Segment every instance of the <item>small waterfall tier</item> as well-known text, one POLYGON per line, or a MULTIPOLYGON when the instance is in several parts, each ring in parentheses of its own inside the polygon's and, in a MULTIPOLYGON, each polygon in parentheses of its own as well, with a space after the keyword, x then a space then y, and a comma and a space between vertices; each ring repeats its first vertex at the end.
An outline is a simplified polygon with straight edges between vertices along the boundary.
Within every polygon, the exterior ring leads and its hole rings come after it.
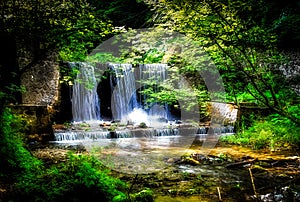
POLYGON ((124 123, 132 120, 132 114, 142 110, 150 117, 154 118, 168 120, 169 116, 169 112, 167 104, 154 102, 148 103, 149 95, 140 92, 151 86, 154 93, 156 93, 159 91, 159 85, 166 80, 167 76, 167 64, 141 64, 133 68, 131 64, 109 64, 108 67, 113 74, 110 77, 110 86, 112 94, 111 101, 112 115, 114 120, 119 120, 124 123))
MULTIPOLYGON (((143 90, 152 84, 155 84, 151 86, 154 93, 158 93, 159 91, 159 86, 165 82, 166 82, 167 78, 168 78, 167 65, 165 64, 140 64, 139 67, 139 75, 140 85, 141 85, 140 89, 143 90)), ((148 109, 147 111, 149 116, 158 118, 166 120, 170 120, 170 114, 168 106, 166 103, 160 103, 156 102, 152 103, 148 107, 148 100, 149 96, 145 94, 140 94, 140 99, 148 109)))
MULTIPOLYGON (((167 136, 182 136, 182 137, 186 136, 195 135, 195 137, 200 135, 205 139, 209 129, 208 127, 201 127, 197 128, 193 127, 184 127, 180 128, 174 127, 175 128, 170 127, 168 128, 137 128, 131 129, 133 128, 118 129, 114 131, 103 130, 101 131, 97 130, 89 131, 58 131, 54 133, 55 141, 78 141, 76 140, 85 141, 90 141, 90 140, 94 141, 103 139, 122 138, 149 138, 167 136)), ((234 134, 234 126, 221 126, 223 127, 213 128, 214 133, 221 135, 234 134)))

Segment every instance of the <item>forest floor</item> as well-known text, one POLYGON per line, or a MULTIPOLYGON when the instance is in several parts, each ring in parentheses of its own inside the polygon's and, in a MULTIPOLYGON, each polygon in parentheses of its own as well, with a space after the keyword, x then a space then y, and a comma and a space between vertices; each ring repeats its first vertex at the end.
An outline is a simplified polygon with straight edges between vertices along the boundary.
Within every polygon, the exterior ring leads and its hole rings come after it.
MULTIPOLYGON (((111 175, 129 183, 129 192, 137 192, 149 187, 154 193, 155 201, 159 202, 168 201, 183 201, 187 202, 200 201, 258 201, 294 201, 300 201, 300 153, 299 149, 282 149, 272 152, 266 149, 256 150, 249 148, 233 145, 229 145, 218 143, 216 147, 210 150, 209 154, 200 149, 201 147, 194 146, 183 156, 179 156, 176 158, 166 158, 165 160, 169 166, 163 167, 157 172, 137 174, 132 173, 120 172, 118 169, 112 170, 111 175)), ((68 151, 72 151, 79 154, 91 154, 81 145, 67 145, 62 146, 49 144, 51 145, 37 146, 31 148, 32 154, 50 165, 66 161, 68 151)))

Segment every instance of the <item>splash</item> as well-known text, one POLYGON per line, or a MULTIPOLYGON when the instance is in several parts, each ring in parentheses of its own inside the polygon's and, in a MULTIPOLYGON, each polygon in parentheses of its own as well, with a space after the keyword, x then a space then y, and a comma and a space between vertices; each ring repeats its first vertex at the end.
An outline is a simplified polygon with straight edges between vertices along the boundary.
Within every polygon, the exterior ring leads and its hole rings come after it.
POLYGON ((149 117, 147 113, 147 112, 140 108, 134 108, 133 111, 128 114, 127 119, 128 122, 133 124, 134 125, 141 125, 139 124, 144 123, 148 126, 150 126, 150 122, 149 117))

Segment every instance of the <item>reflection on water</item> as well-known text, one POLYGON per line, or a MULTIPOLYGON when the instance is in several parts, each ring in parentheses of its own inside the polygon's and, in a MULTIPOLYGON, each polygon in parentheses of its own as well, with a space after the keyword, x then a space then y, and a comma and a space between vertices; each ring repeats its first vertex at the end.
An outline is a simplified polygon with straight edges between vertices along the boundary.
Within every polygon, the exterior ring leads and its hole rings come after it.
POLYGON ((116 170, 120 172, 140 174, 159 171, 167 166, 171 165, 171 159, 180 158, 188 149, 195 139, 195 135, 190 135, 188 136, 165 136, 146 138, 128 138, 108 139, 104 139, 100 141, 86 141, 82 142, 86 149, 94 154, 106 164, 110 166, 114 170, 116 170))

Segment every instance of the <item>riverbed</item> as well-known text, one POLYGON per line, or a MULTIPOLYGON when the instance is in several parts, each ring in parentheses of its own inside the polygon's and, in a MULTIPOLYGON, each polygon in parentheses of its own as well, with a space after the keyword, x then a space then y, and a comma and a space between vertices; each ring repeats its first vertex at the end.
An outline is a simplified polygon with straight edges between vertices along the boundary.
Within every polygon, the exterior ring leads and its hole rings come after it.
MULTIPOLYGON (((149 187, 154 193, 155 201, 159 202, 170 201, 200 201, 257 201, 258 198, 261 201, 295 201, 300 200, 300 159, 298 150, 287 150, 283 149, 273 152, 266 150, 254 150, 250 148, 234 145, 229 145, 218 143, 214 148, 210 148, 209 152, 201 149, 201 146, 194 145, 181 151, 177 148, 168 151, 162 156, 153 159, 146 156, 146 154, 152 155, 157 154, 162 151, 162 148, 144 148, 143 153, 136 153, 134 157, 132 153, 122 152, 122 155, 115 155, 114 162, 119 159, 120 163, 110 167, 113 176, 117 177, 129 183, 132 192, 136 192, 149 187), (138 168, 148 172, 126 172, 138 168), (129 155, 131 159, 126 165, 124 159, 126 159, 129 155)), ((66 160, 66 153, 71 150, 79 154, 97 155, 102 160, 104 154, 107 156, 114 156, 115 147, 96 150, 86 149, 86 144, 50 144, 46 145, 32 146, 32 151, 35 156, 42 159, 49 164, 62 162, 66 160)))

